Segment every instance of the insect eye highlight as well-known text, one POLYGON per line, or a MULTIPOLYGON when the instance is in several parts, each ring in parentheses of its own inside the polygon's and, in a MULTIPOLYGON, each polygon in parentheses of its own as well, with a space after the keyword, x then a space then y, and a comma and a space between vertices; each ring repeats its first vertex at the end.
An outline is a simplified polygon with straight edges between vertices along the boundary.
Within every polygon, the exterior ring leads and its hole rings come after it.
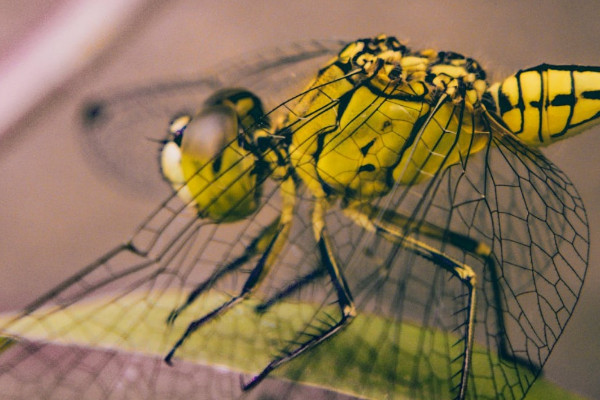
POLYGON ((191 114, 183 113, 173 117, 169 124, 168 133, 173 136, 173 141, 179 146, 181 146, 181 140, 184 132, 192 118, 191 114))

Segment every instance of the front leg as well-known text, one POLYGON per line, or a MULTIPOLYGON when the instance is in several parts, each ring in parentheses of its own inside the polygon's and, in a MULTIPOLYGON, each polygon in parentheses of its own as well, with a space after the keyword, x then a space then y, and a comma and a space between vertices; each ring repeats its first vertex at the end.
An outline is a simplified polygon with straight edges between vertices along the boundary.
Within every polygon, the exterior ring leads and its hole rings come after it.
POLYGON ((337 303, 339 307, 341 315, 339 319, 332 322, 332 317, 325 313, 324 327, 313 327, 319 333, 307 335, 309 339, 299 343, 294 342, 292 348, 285 349, 280 356, 272 360, 259 374, 255 376, 247 383, 242 385, 242 390, 248 390, 252 388, 262 381, 271 371, 293 359, 301 354, 325 341, 333 336, 345 327, 352 321, 356 314, 356 309, 349 289, 343 274, 335 258, 330 239, 325 227, 324 216, 325 205, 322 201, 318 201, 313 212, 313 227, 323 265, 329 275, 338 299, 337 303))
POLYGON ((167 319, 167 324, 172 325, 181 313, 186 309, 201 295, 212 288, 216 282, 225 276, 236 271, 255 257, 260 254, 265 254, 270 244, 280 232, 280 216, 279 216, 262 230, 257 237, 253 239, 242 254, 231 262, 215 271, 210 277, 196 286, 189 294, 185 302, 170 313, 167 319))
MULTIPOLYGON (((173 346, 164 359, 170 365, 176 351, 185 342, 187 338, 203 325, 214 319, 245 299, 257 288, 271 269, 288 238, 295 205, 295 185, 292 178, 289 177, 281 183, 282 203, 281 215, 271 224, 264 229, 259 236, 253 241, 254 249, 246 251, 242 257, 248 256, 254 253, 259 249, 264 249, 262 255, 248 277, 240 293, 202 317, 191 322, 184 333, 173 346)), ((192 303, 200 293, 215 283, 209 280, 205 287, 203 283, 190 294, 186 303, 171 313, 170 320, 174 319, 180 311, 192 303)), ((217 279, 238 268, 239 264, 230 264, 213 275, 217 279)))

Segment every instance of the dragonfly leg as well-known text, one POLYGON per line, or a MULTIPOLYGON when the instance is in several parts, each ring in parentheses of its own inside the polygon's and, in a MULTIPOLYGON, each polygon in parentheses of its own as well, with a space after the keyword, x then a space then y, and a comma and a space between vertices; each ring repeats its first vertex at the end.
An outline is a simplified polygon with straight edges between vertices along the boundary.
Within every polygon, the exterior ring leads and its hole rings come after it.
POLYGON ((271 307, 280 301, 292 296, 296 292, 300 290, 307 285, 321 278, 327 274, 327 270, 324 266, 320 266, 315 269, 284 288, 264 302, 260 304, 256 307, 257 312, 264 313, 271 307))
MULTIPOLYGON (((264 250, 260 258, 251 272, 240 293, 202 317, 191 322, 184 333, 173 346, 165 358, 165 362, 171 365, 173 356, 177 350, 185 341, 188 337, 203 325, 231 308, 248 297, 260 284, 269 271, 287 240, 294 211, 295 200, 294 185, 293 179, 289 178, 282 183, 282 208, 280 216, 259 235, 255 241, 257 243, 257 249, 264 246, 264 250)), ((224 271, 221 276, 228 272, 224 271)))
MULTIPOLYGON (((408 230, 413 230, 407 225, 412 224, 419 233, 451 244, 471 254, 484 258, 488 258, 490 254, 489 247, 467 236, 451 231, 443 229, 433 224, 421 221, 418 226, 411 218, 394 211, 382 210, 376 207, 366 204, 360 204, 360 213, 371 219, 377 217, 387 221, 390 223, 408 230)), ((265 312, 271 307, 280 301, 291 296, 305 286, 326 275, 327 271, 322 265, 315 269, 284 288, 263 303, 257 306, 257 312, 265 312)), ((350 216, 355 222, 360 223, 350 216)))
POLYGON ((208 290, 220 279, 228 274, 236 271, 243 266, 254 257, 260 254, 264 254, 267 248, 278 232, 281 217, 277 217, 258 234, 246 248, 241 255, 226 265, 218 269, 208 278, 196 286, 189 294, 185 302, 170 313, 167 319, 167 324, 173 324, 179 315, 199 297, 203 293, 208 290))
MULTIPOLYGON (((410 233, 410 219, 393 211, 383 210, 367 205, 360 205, 347 208, 344 212, 358 224, 376 233, 392 243, 396 243, 406 249, 432 262, 436 265, 444 269, 460 280, 468 292, 467 298, 465 328, 463 335, 464 346, 460 376, 460 381, 457 387, 457 400, 461 400, 465 398, 472 354, 474 333, 477 277, 473 269, 468 265, 454 259, 426 243, 414 238, 410 233), (379 217, 373 218, 375 212, 379 217)), ((437 237, 444 231, 432 224, 421 224, 424 236, 437 237)), ((460 234, 454 233, 454 240, 462 239, 460 234)), ((415 226, 416 230, 420 232, 419 228, 415 226)))
POLYGON ((540 367, 529 360, 514 354, 511 350, 508 342, 502 298, 500 283, 500 268, 493 257, 491 248, 487 245, 468 236, 442 228, 436 225, 422 221, 417 225, 413 219, 393 211, 380 209, 374 206, 361 204, 350 209, 350 213, 359 212, 363 218, 367 216, 371 221, 381 220, 386 221, 388 226, 395 225, 397 230, 401 228, 405 232, 415 232, 451 245, 459 249, 483 260, 485 267, 491 274, 491 282, 495 306, 498 343, 497 353, 504 359, 525 367, 535 373, 540 372, 540 367))
POLYGON ((502 294, 500 284, 500 266, 496 263, 489 246, 468 236, 442 228, 434 224, 422 221, 418 224, 412 219, 406 216, 390 210, 386 210, 367 204, 349 206, 345 211, 357 221, 357 216, 350 215, 356 212, 361 220, 367 217, 369 221, 381 220, 380 224, 387 220, 387 227, 394 225, 398 235, 415 232, 451 245, 484 261, 485 267, 491 274, 491 282, 495 306, 498 343, 497 353, 504 359, 525 367, 536 373, 540 371, 540 367, 528 359, 516 355, 511 351, 508 343, 504 312, 505 308, 502 301, 502 294), (399 228, 405 233, 398 232, 399 228))
POLYGON ((324 206, 321 202, 317 202, 313 214, 313 226, 323 264, 325 269, 329 275, 333 286, 336 292, 341 315, 339 319, 333 323, 328 322, 326 328, 321 328, 318 334, 309 335, 309 339, 300 344, 294 343, 295 348, 291 349, 285 350, 283 355, 272 360, 259 374, 255 376, 247 383, 242 385, 242 390, 249 390, 259 383, 273 370, 298 356, 304 352, 320 344, 333 336, 350 323, 356 314, 355 306, 348 286, 341 270, 336 260, 328 233, 325 228, 323 216, 324 206))

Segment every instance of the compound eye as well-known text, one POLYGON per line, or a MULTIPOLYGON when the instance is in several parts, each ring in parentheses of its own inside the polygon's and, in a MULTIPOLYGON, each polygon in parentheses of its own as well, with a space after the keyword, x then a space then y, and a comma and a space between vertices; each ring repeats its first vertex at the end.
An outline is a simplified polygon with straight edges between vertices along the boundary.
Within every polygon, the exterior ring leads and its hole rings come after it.
POLYGON ((186 125, 185 132, 183 136, 181 144, 182 152, 201 158, 210 158, 222 150, 224 146, 236 138, 238 134, 238 118, 235 112, 232 108, 221 105, 216 105, 204 109, 186 125))

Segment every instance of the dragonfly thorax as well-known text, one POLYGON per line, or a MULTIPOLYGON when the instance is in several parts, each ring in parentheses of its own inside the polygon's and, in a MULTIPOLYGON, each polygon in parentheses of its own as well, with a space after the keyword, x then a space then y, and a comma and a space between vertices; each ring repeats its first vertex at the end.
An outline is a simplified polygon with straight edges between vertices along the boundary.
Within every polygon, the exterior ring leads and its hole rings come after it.
POLYGON ((317 197, 336 195, 366 201, 387 194, 395 184, 410 185, 430 179, 435 172, 465 156, 483 148, 488 138, 474 133, 481 131, 478 105, 487 85, 484 72, 476 61, 451 52, 438 53, 428 50, 414 53, 394 38, 381 35, 373 39, 364 39, 348 44, 317 76, 305 93, 291 109, 284 128, 292 132, 290 155, 291 164, 317 197))

